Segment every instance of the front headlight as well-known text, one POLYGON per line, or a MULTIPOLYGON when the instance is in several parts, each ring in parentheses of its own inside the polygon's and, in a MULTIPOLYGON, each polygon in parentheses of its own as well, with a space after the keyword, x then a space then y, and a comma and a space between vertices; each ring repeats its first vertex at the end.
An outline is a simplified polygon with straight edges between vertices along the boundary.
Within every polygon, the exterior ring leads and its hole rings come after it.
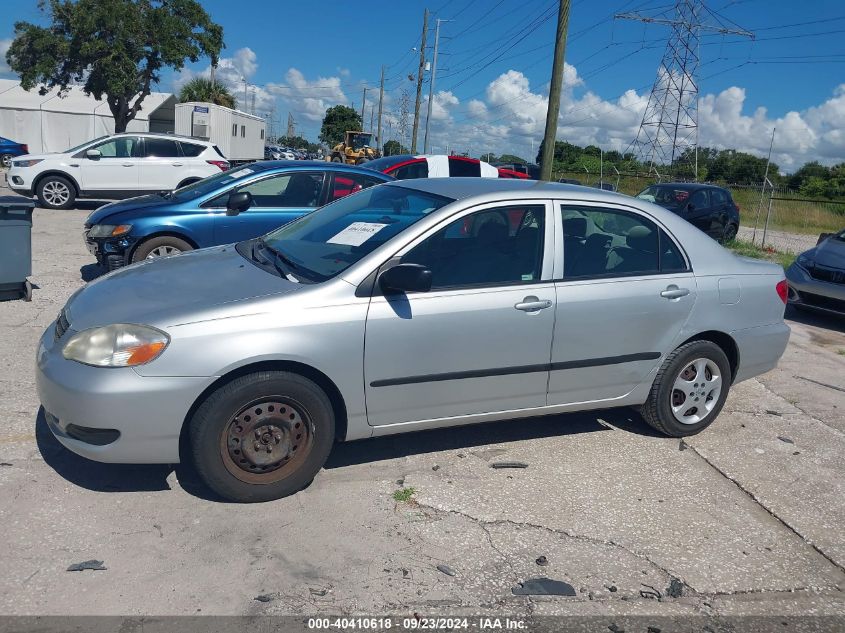
POLYGON ((12 161, 12 167, 31 167, 41 162, 44 159, 33 159, 29 160, 24 160, 12 161))
POLYGON ((168 346, 170 339, 166 333, 148 326, 129 324, 116 324, 108 326, 88 329, 74 335, 63 348, 63 356, 67 359, 94 366, 109 367, 132 367, 150 362, 159 356, 168 346))
POLYGON ((115 237, 129 233, 132 229, 132 225, 128 224, 115 225, 101 224, 95 224, 89 231, 88 236, 94 238, 115 237))

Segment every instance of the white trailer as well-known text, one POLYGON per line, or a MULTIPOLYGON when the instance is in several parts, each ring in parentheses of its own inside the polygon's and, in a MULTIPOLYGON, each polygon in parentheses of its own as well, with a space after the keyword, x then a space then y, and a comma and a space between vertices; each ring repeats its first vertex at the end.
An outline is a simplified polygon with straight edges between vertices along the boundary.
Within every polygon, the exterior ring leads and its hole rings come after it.
POLYGON ((198 138, 215 143, 230 162, 235 163, 263 160, 265 140, 265 121, 261 117, 210 103, 195 102, 177 103, 175 109, 175 134, 198 138))

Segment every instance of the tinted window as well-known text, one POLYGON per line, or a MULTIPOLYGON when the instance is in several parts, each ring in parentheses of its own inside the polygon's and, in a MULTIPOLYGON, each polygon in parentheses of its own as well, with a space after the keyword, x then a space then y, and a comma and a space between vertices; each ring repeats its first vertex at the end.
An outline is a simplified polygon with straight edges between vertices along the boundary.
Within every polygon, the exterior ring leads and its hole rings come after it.
POLYGON ((458 157, 452 157, 450 156, 448 160, 449 162, 449 173, 451 177, 481 177, 480 164, 478 161, 465 159, 458 157))
POLYGON ((241 137, 244 138, 245 138, 246 134, 245 133, 245 127, 243 124, 241 127, 241 137))
POLYGON ((708 191, 704 189, 693 192, 689 199, 689 204, 693 205, 693 209, 701 209, 708 208, 710 205, 708 191))
POLYGON ((200 155, 204 151, 205 147, 191 143, 182 141, 178 144, 180 144, 183 155, 187 157, 195 157, 200 155))
POLYGON ((422 160, 403 166, 388 173, 398 179, 428 178, 428 165, 426 160, 422 160))
POLYGON ((139 141, 138 137, 119 137, 90 148, 99 150, 103 158, 124 158, 137 157, 139 141))
POLYGON ((432 288, 443 288, 482 285, 519 284, 540 280, 544 237, 544 206, 538 205, 523 207, 506 207, 484 210, 457 220, 424 241, 403 257, 401 261, 422 264, 432 270, 432 288))
POLYGON ((237 136, 237 132, 238 126, 237 124, 233 124, 232 131, 232 136, 235 137, 237 136))
POLYGON ((727 197, 726 192, 720 189, 711 189, 711 195, 712 203, 714 207, 719 207, 724 206, 727 202, 727 197))
POLYGON ((661 228, 660 233, 660 273, 666 273, 683 272, 688 269, 683 256, 677 246, 661 228))
POLYGON ((178 145, 176 141, 156 138, 145 138, 144 145, 144 155, 147 157, 179 157, 178 145))
POLYGON ((225 207, 229 196, 233 193, 240 192, 249 192, 254 200, 251 208, 292 208, 317 207, 323 177, 321 173, 287 173, 278 174, 231 189, 224 194, 216 198, 209 206, 216 207, 225 207))
POLYGON ((358 174, 340 173, 336 173, 333 180, 332 189, 327 200, 330 202, 350 194, 380 183, 381 181, 375 178, 358 174))

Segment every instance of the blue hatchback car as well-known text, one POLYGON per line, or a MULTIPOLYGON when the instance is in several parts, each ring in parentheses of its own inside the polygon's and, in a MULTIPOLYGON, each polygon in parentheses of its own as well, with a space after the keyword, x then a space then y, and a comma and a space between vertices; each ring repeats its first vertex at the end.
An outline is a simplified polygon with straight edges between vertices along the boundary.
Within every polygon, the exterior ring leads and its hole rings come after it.
POLYGON ((317 161, 265 161, 251 164, 215 175, 173 191, 133 198, 108 204, 91 213, 85 223, 84 234, 87 247, 100 263, 112 270, 133 262, 195 249, 238 242, 260 236, 327 203, 370 186, 393 180, 390 176, 360 167, 317 161))
POLYGON ((29 153, 28 146, 25 144, 18 143, 4 137, 0 136, 0 163, 2 167, 7 168, 11 166, 11 160, 19 156, 25 155, 29 153))

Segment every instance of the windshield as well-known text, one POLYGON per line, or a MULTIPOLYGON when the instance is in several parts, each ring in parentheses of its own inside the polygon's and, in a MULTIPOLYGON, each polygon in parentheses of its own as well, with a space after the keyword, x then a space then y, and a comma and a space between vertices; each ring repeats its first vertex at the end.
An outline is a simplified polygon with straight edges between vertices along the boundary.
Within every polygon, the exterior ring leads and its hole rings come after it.
POLYGON ((174 200, 182 202, 196 199, 205 195, 216 192, 219 188, 251 175, 260 171, 250 167, 243 167, 245 168, 230 170, 213 175, 175 190, 170 195, 174 200))
POLYGON ((96 143, 107 138, 107 136, 102 136, 95 139, 87 141, 81 144, 66 150, 62 153, 73 153, 78 151, 89 145, 96 143))
POLYGON ((668 186, 650 186, 635 197, 646 200, 668 208, 678 208, 688 200, 690 192, 686 190, 668 186))
POLYGON ((353 149, 359 150, 366 146, 369 146, 372 138, 372 134, 358 134, 353 137, 353 149))
POLYGON ((390 185, 379 185, 350 195, 317 210, 264 236, 263 243, 294 264, 296 275, 313 282, 320 282, 337 275, 422 218, 453 201, 448 198, 403 187, 390 185))

